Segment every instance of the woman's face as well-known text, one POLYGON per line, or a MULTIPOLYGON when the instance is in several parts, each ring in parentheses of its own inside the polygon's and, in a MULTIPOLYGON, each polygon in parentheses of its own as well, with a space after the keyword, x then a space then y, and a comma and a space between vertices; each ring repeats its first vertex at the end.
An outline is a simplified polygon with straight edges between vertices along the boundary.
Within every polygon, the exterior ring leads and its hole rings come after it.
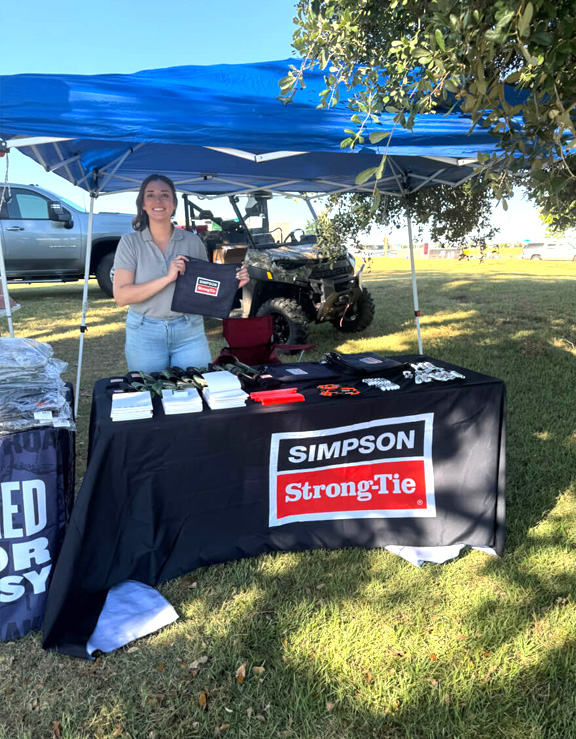
POLYGON ((152 180, 145 188, 143 202, 143 209, 147 213, 150 223, 156 223, 171 222, 172 216, 175 209, 176 205, 172 191, 169 185, 160 180, 152 180))

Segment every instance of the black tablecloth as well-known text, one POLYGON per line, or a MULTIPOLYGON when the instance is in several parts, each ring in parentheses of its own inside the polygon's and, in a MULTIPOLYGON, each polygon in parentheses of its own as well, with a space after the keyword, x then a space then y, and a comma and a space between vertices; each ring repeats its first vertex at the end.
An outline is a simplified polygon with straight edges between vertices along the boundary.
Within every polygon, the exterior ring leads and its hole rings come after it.
MULTIPOLYGON (((463 381, 417 385, 400 377, 401 390, 386 393, 357 381, 360 396, 325 398, 315 387, 303 388, 305 403, 264 407, 251 401, 247 407, 167 417, 156 399, 153 419, 113 423, 110 418, 111 391, 105 379, 94 387, 88 467, 50 589, 44 626, 44 646, 86 658, 85 644, 95 626, 109 587, 130 578, 154 586, 200 566, 272 551, 294 551, 317 548, 452 545, 489 546, 502 553, 504 537, 505 431, 505 386, 501 381, 458 367, 467 378, 463 381)), ((447 363, 431 360, 440 367, 455 368, 447 363)), ((423 358, 401 357, 405 362, 423 358)))

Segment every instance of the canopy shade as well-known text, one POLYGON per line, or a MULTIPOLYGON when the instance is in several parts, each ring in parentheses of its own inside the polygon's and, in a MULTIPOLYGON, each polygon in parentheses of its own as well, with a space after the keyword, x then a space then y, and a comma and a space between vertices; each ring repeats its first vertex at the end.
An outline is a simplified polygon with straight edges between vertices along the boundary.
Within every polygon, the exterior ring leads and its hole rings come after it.
MULTIPOLYGON (((288 193, 321 193, 372 190, 372 184, 355 185, 357 172, 379 164, 386 142, 374 146, 367 141, 352 152, 339 148, 352 114, 343 101, 331 109, 318 109, 319 93, 325 87, 322 71, 308 71, 305 86, 287 106, 278 100, 279 82, 295 59, 255 64, 175 67, 126 75, 49 75, 29 74, 0 77, 2 100, 1 135, 8 145, 17 147, 44 166, 86 190, 100 194, 136 189, 144 177, 155 171, 171 176, 181 191, 215 196, 259 189, 288 193)), ((459 113, 418 116, 413 132, 394 126, 392 114, 384 113, 377 129, 393 133, 387 150, 390 157, 381 186, 382 191, 399 195, 436 183, 458 184, 472 175, 478 152, 494 153, 496 140, 482 127, 469 133, 470 119, 459 113)))

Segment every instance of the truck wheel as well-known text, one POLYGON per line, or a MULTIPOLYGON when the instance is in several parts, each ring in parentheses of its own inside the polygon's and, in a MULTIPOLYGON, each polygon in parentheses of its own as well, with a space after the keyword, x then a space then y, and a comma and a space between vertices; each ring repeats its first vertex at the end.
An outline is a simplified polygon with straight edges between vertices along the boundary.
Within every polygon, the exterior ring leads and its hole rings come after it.
POLYGON ((98 284, 101 290, 109 297, 113 297, 113 289, 112 274, 114 259, 114 252, 109 252, 102 257, 95 270, 98 284))
POLYGON ((531 256, 531 260, 541 260, 541 256, 537 254, 531 256))
POLYGON ((339 318, 333 319, 332 324, 339 330, 345 333, 352 333, 361 331, 367 328, 373 321, 375 310, 375 304, 368 290, 363 290, 359 299, 354 305, 349 307, 343 318, 339 318))
POLYGON ((307 343, 309 330, 309 322, 301 306, 294 300, 286 298, 273 298, 262 304, 255 315, 260 316, 271 315, 274 323, 274 342, 278 344, 303 344, 307 343))

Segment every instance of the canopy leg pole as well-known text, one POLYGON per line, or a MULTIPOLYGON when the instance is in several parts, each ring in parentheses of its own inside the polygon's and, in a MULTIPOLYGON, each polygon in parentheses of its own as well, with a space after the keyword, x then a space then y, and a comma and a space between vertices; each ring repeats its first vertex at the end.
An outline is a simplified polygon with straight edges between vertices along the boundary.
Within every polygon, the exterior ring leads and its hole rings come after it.
POLYGON ((423 353, 420 324, 420 313, 418 297, 417 282, 415 269, 412 232, 411 216, 408 204, 406 208, 407 218, 407 224, 409 243, 409 247, 411 270, 412 287, 414 311, 416 322, 419 355, 423 353))
POLYGON ((76 418, 78 415, 78 408, 79 402, 81 373, 83 350, 84 334, 87 329, 85 323, 86 315, 88 311, 88 285, 90 273, 91 254, 93 230, 94 202, 96 197, 95 193, 90 193, 90 204, 87 233, 84 280, 82 304, 82 312, 80 328, 80 337, 75 394, 74 414, 76 418))
POLYGON ((10 298, 8 292, 7 280, 5 267, 3 243, 0 228, 0 275, 2 291, 4 298, 5 308, 9 331, 9 335, 13 338, 14 334, 10 302, 10 298))
POLYGON ((305 201, 310 211, 314 221, 316 222, 318 219, 316 212, 309 198, 305 198, 305 201))

